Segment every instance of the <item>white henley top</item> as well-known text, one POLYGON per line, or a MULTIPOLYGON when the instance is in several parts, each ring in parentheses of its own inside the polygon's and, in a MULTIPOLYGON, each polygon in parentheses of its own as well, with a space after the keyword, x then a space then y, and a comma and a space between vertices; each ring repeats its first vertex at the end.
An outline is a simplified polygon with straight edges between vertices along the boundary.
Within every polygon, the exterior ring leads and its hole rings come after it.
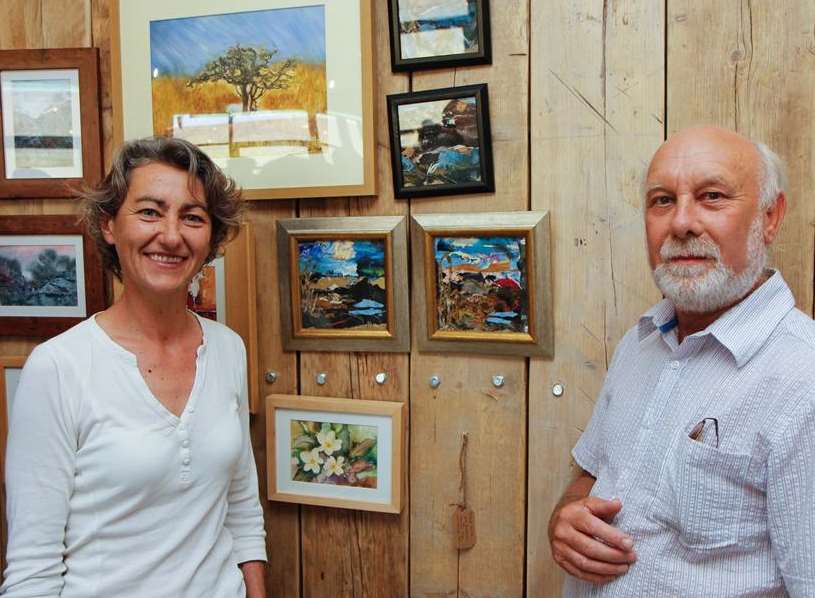
POLYGON ((154 397, 139 372, 135 356, 113 341, 92 318, 35 348, 22 373, 10 419, 6 463, 7 512, 9 532, 5 581, 0 592, 5 597, 118 598, 236 598, 246 596, 239 562, 266 559, 263 521, 249 431, 245 349, 239 336, 219 323, 200 318, 204 339, 197 352, 195 380, 187 404, 179 418, 154 397))

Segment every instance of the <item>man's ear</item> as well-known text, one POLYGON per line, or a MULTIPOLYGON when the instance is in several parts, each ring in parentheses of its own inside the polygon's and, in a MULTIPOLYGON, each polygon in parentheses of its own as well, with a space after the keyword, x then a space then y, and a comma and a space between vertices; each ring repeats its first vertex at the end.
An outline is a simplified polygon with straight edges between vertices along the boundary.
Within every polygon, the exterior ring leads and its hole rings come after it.
POLYGON ((786 210, 786 199, 785 195, 782 191, 768 209, 764 209, 763 220, 763 236, 765 244, 768 245, 772 243, 777 235, 783 220, 786 210))
POLYGON ((107 215, 106 215, 101 218, 100 225, 100 230, 104 239, 107 243, 111 245, 115 244, 115 240, 113 222, 113 218, 107 215))

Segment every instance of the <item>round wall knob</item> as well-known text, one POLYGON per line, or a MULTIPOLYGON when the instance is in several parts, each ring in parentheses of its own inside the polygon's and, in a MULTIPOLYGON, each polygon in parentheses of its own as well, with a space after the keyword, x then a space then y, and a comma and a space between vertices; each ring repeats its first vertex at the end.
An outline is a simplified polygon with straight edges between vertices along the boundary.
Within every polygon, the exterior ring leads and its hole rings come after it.
POLYGON ((505 379, 503 375, 494 375, 492 378, 492 382, 495 387, 499 388, 503 386, 505 382, 505 379))
POLYGON ((552 387, 552 392, 553 396, 558 397, 560 397, 564 395, 565 389, 564 385, 560 383, 555 383, 552 387))
POLYGON ((278 372, 270 370, 265 373, 265 381, 269 384, 271 384, 275 383, 278 378, 278 372))
POLYGON ((316 375, 316 383, 319 385, 325 385, 327 378, 327 377, 326 373, 322 372, 316 375))
POLYGON ((387 373, 383 372, 380 372, 375 375, 375 380, 377 384, 382 385, 386 382, 388 378, 387 373))
POLYGON ((441 380, 439 376, 435 375, 429 379, 429 384, 431 388, 436 389, 440 386, 441 382, 441 380))

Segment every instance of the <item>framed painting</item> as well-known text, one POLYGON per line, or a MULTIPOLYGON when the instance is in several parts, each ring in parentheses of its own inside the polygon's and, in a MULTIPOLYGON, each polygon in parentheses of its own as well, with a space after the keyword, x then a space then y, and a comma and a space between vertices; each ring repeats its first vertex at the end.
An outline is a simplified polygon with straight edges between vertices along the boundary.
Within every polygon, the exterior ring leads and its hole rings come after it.
POLYGON ((495 190, 494 181, 487 84, 387 95, 391 146, 392 170, 395 196, 399 198, 421 197, 470 193, 491 192, 495 190))
POLYGON ((105 307, 105 279, 100 260, 93 242, 85 233, 75 216, 4 216, 0 221, 0 335, 49 337, 64 331, 105 307))
POLYGON ((375 195, 375 158, 373 120, 372 0, 142 0, 138 2, 113 1, 112 23, 114 139, 117 144, 126 139, 157 135, 180 137, 199 145, 224 171, 238 182, 248 199, 261 199, 375 195))
POLYGON ((400 402, 357 400, 287 395, 271 395, 266 399, 268 463, 268 499, 312 505, 394 513, 400 513, 402 506, 404 448, 405 404, 400 402))
MULTIPOLYGON (((3 489, 1 504, 4 510, 5 502, 4 470, 7 439, 10 419, 9 414, 13 404, 14 396, 26 358, 21 356, 0 356, 0 485, 3 489)), ((5 558, 8 534, 7 529, 6 517, 2 516, 0 520, 0 566, 5 567, 5 558)))
POLYGON ((408 289, 406 226, 405 217, 376 217, 300 218, 277 221, 277 237, 280 274, 279 281, 283 342, 285 350, 406 352, 410 351, 409 308, 406 293, 400 290, 408 289))
POLYGON ((93 185, 100 180, 102 168, 99 117, 98 72, 98 53, 96 48, 0 51, 0 129, 2 136, 0 147, 0 198, 48 198, 71 197, 84 185, 93 185))
POLYGON ((392 71, 407 71, 430 68, 448 68, 491 63, 491 47, 489 13, 489 0, 388 0, 390 26, 392 71))
POLYGON ((413 279, 419 285, 414 290, 414 314, 417 319, 418 347, 422 351, 462 352, 553 357, 553 330, 549 223, 549 212, 507 212, 503 213, 415 215, 412 224, 413 279))

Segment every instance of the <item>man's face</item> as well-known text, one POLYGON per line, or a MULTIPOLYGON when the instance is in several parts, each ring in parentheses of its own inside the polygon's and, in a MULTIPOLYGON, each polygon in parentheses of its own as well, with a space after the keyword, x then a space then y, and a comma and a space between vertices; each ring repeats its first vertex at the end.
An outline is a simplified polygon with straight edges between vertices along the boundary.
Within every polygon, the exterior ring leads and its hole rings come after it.
POLYGON ((712 312, 738 301, 752 289, 760 275, 766 261, 762 213, 758 206, 760 162, 758 154, 752 143, 734 133, 718 129, 693 129, 675 135, 657 151, 649 169, 646 181, 645 219, 649 261, 657 284, 665 295, 674 300, 679 310, 693 312, 712 312))

